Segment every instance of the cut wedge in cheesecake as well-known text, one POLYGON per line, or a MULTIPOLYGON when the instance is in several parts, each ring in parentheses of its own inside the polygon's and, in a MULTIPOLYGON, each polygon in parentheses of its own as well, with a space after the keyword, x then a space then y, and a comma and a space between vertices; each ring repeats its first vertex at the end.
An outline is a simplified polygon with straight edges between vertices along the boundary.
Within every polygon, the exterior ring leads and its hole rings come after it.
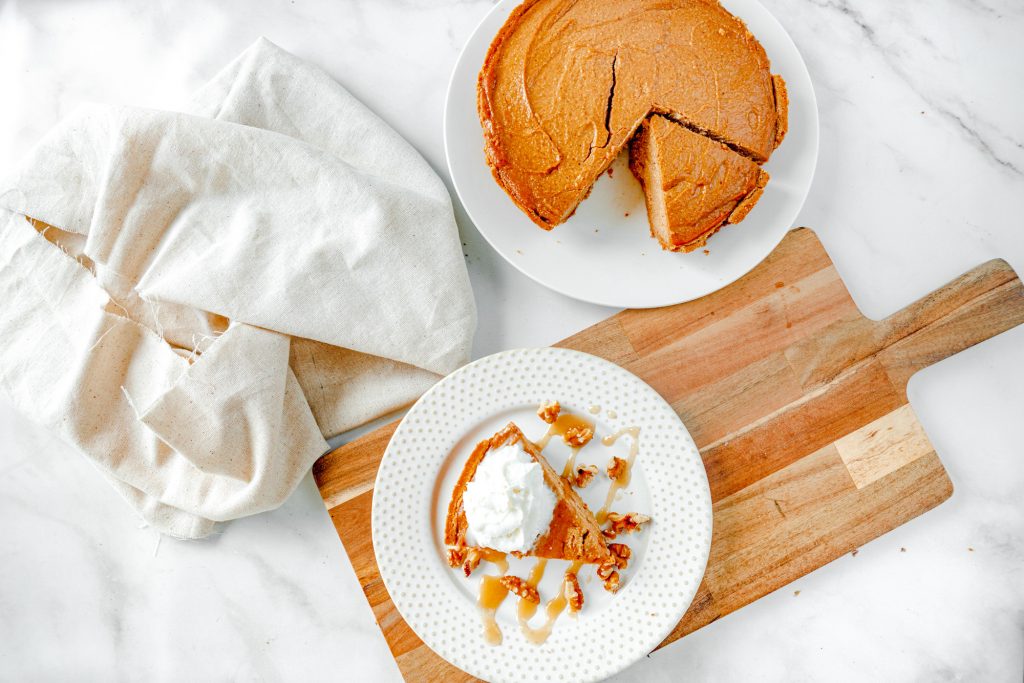
POLYGON ((552 468, 536 445, 529 441, 515 424, 511 422, 492 437, 478 443, 465 465, 454 488, 446 519, 444 542, 458 553, 473 548, 527 556, 601 564, 611 560, 611 554, 595 517, 569 483, 552 468))
POLYGON ((660 115, 652 115, 646 119, 630 145, 630 168, 643 187, 652 234, 665 250, 689 252, 705 245, 709 237, 727 224, 734 224, 743 220, 760 198, 769 177, 756 162, 722 143, 693 131, 681 124, 660 115))

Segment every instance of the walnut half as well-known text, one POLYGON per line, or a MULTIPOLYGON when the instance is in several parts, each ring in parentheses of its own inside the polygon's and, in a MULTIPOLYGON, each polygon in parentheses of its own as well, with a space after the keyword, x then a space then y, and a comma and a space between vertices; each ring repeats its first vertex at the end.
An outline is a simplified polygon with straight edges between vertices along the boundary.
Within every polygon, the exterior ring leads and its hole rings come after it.
POLYGON ((610 592, 616 592, 619 587, 619 573, 616 571, 617 565, 615 558, 598 566, 596 573, 599 578, 603 581, 604 589, 610 592))
POLYGON ((631 556, 631 549, 627 545, 619 543, 612 543, 607 545, 613 556, 615 564, 618 569, 625 569, 631 556))
POLYGON ((576 468, 573 483, 578 488, 584 488, 589 485, 598 472, 598 469, 596 465, 576 466, 576 468))
POLYGON ((447 554, 447 559, 448 565, 452 568, 457 568, 463 565, 465 561, 465 549, 460 547, 453 547, 448 549, 447 554))
POLYGON ((619 481, 625 474, 628 468, 628 464, 624 459, 617 457, 613 457, 608 464, 606 470, 608 477, 613 481, 619 481))
POLYGON ((608 538, 614 538, 615 534, 624 533, 630 533, 636 531, 641 531, 643 525, 650 521, 650 517, 646 515, 633 512, 622 514, 614 512, 609 512, 606 518, 610 525, 605 531, 611 531, 613 535, 603 534, 608 538))
POLYGON ((545 422, 552 425, 558 418, 560 411, 560 405, 558 401, 543 402, 538 408, 537 415, 545 422))
POLYGON ((563 587, 564 595, 567 601, 568 606, 570 613, 576 613, 581 610, 584 602, 584 597, 579 584, 577 576, 575 573, 567 571, 564 578, 563 587))
POLYGON ((588 427, 570 427, 565 432, 563 436, 564 442, 569 446, 575 448, 582 448, 592 440, 594 433, 592 429, 588 427))
POLYGON ((519 577, 510 575, 506 575, 499 580, 502 586, 522 599, 536 604, 540 602, 540 598, 537 589, 519 577))

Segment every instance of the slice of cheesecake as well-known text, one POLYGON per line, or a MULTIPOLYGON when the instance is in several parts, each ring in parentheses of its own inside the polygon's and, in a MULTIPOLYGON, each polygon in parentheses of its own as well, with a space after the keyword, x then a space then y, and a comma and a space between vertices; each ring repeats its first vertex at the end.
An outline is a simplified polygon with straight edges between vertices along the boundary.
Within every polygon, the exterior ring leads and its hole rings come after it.
POLYGON ((689 252, 705 245, 709 237, 725 225, 737 223, 743 220, 761 196, 769 177, 756 162, 721 143, 691 130, 661 115, 652 115, 645 120, 630 146, 630 168, 644 189, 651 232, 665 250, 689 252))
POLYGON ((448 510, 445 528, 445 543, 460 553, 466 548, 479 548, 526 556, 600 564, 611 560, 610 551, 594 516, 569 483, 552 468, 535 444, 529 441, 515 423, 511 422, 492 437, 479 443, 467 461, 455 486, 448 510))

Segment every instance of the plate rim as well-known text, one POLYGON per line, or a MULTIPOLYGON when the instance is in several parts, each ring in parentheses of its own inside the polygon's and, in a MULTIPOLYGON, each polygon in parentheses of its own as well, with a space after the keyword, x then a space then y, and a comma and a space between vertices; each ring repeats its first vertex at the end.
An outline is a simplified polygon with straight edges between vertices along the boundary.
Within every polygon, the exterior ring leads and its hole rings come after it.
MULTIPOLYGON (((467 55, 467 51, 484 25, 495 14, 510 6, 517 6, 527 0, 498 0, 479 21, 462 47, 449 76, 442 119, 443 144, 447 170, 460 204, 478 233, 483 236, 488 245, 519 273, 550 290, 585 303, 624 309, 650 309, 690 302, 707 296, 727 287, 749 274, 772 253, 791 230, 798 227, 796 221, 804 207, 815 177, 820 155, 820 119, 818 102, 810 72, 801 52, 792 37, 775 15, 759 0, 741 0, 760 7, 776 26, 780 37, 784 37, 798 59, 806 85, 813 115, 813 149, 808 178, 799 201, 794 203, 793 217, 787 222, 794 223, 780 233, 778 240, 755 262, 732 279, 717 284, 703 293, 680 298, 673 296, 651 301, 613 300, 608 298, 587 296, 584 292, 568 291, 551 283, 542 273, 530 272, 507 252, 499 248, 485 230, 481 229, 478 221, 467 204, 457 176, 452 165, 452 149, 449 137, 452 97, 457 75, 467 55)), ((488 165, 492 181, 497 183, 488 165)), ((745 23, 744 18, 734 14, 745 23)))
MULTIPOLYGON (((707 534, 701 557, 698 561, 699 577, 686 597, 675 619, 668 620, 663 628, 658 630, 658 637, 648 651, 628 656, 612 665, 593 678, 581 677, 573 680, 600 680, 624 670, 654 650, 675 628, 693 603, 705 576, 709 562, 714 528, 713 505, 707 472, 691 434, 683 421, 659 393, 643 379, 617 363, 587 352, 560 347, 549 346, 545 347, 520 347, 497 352, 468 363, 436 383, 413 404, 390 438, 376 473, 371 504, 371 539, 375 555, 375 563, 393 605, 407 625, 430 650, 449 664, 472 675, 484 678, 481 672, 468 671, 460 665, 453 662, 435 648, 427 637, 407 618, 395 597, 394 585, 382 569, 377 551, 378 534, 376 521, 379 507, 377 493, 380 484, 385 462, 391 453, 392 445, 406 423, 405 418, 413 414, 414 409, 424 401, 428 401, 435 390, 451 378, 487 363, 495 363, 506 356, 539 352, 553 352, 573 357, 584 357, 586 361, 610 366, 614 372, 624 373, 627 379, 637 382, 659 400, 674 417, 696 454, 702 484, 701 488, 706 507, 707 534)), ((429 480, 429 486, 434 487, 439 473, 429 480)), ((697 511, 691 518, 700 521, 701 511, 697 511)), ((480 638, 479 647, 489 647, 480 638)))

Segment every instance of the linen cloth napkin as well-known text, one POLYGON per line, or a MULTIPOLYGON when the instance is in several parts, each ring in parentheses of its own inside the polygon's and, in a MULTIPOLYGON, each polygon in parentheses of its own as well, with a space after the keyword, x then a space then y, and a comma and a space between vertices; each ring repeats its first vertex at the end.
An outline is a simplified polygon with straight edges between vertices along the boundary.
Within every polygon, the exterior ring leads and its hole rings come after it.
POLYGON ((0 187, 0 385, 20 410, 61 435, 85 454, 153 527, 179 538, 201 538, 222 521, 273 509, 284 501, 326 446, 328 437, 409 403, 436 381, 468 360, 476 313, 449 197, 441 180, 410 145, 322 71, 261 38, 196 94, 186 114, 119 106, 83 106, 52 130, 0 187))

